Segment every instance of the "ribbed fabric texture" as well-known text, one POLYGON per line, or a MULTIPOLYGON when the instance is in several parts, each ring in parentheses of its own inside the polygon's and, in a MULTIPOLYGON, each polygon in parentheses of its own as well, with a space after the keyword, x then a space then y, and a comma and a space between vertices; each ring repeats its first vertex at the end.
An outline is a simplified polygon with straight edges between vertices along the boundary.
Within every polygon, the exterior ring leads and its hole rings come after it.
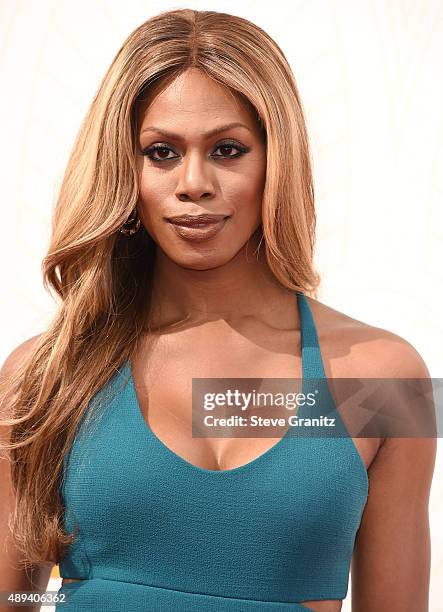
MULTIPOLYGON (((137 399, 129 360, 94 397, 65 461, 65 471, 62 493, 66 508, 65 521, 67 530, 80 529, 77 538, 60 565, 60 576, 86 580, 67 584, 58 593, 67 595, 67 602, 57 604, 57 611, 188 611, 256 612, 305 611, 311 609, 300 602, 312 600, 344 599, 347 593, 350 565, 355 537, 368 495, 367 472, 353 441, 348 435, 338 436, 346 430, 330 394, 322 394, 322 405, 309 410, 309 417, 316 413, 336 417, 335 436, 294 435, 294 428, 266 452, 246 465, 226 471, 207 470, 192 465, 168 449, 154 434, 143 417, 137 399)), ((315 380, 315 386, 326 382, 316 329, 308 301, 302 293, 296 292, 301 324, 303 391, 315 380)), ((298 416, 308 416, 304 409, 300 408, 298 416)))

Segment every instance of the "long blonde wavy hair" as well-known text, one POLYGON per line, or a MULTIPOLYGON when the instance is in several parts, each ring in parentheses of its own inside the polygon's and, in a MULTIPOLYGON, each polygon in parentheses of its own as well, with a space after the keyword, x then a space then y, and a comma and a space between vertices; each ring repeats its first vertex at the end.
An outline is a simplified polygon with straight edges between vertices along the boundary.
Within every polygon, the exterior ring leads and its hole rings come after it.
POLYGON ((63 522, 64 510, 60 487, 63 481, 63 460, 71 446, 78 426, 93 395, 103 386, 135 349, 142 332, 149 328, 150 283, 155 245, 144 228, 129 238, 118 231, 137 205, 139 186, 136 158, 137 107, 141 100, 164 87, 189 67, 197 67, 255 109, 257 120, 266 137, 267 172, 262 204, 262 231, 267 263, 282 286, 316 296, 320 278, 313 265, 315 226, 314 191, 308 138, 302 106, 292 71, 281 49, 267 33, 246 19, 220 12, 185 9, 162 12, 138 26, 124 42, 105 75, 80 128, 68 162, 53 213, 50 244, 42 265, 44 287, 54 293, 59 306, 47 330, 40 336, 22 365, 2 384, 1 395, 5 398, 2 425, 10 426, 11 437, 1 445, 10 462, 16 503, 8 526, 27 563, 59 562, 76 535, 65 533, 63 522))

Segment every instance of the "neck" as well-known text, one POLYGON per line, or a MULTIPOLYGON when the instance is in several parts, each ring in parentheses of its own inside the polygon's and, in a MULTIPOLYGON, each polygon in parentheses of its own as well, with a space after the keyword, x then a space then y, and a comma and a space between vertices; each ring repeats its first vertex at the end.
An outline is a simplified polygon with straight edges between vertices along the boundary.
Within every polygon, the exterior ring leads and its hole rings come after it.
POLYGON ((188 323, 201 323, 211 320, 222 319, 230 323, 235 323, 246 317, 255 317, 277 328, 298 328, 298 317, 295 293, 282 286, 273 275, 267 263, 263 246, 257 251, 258 239, 253 237, 227 264, 207 270, 197 270, 185 268, 172 261, 164 252, 157 248, 152 279, 151 303, 152 307, 150 320, 152 329, 162 329, 184 320, 188 323))

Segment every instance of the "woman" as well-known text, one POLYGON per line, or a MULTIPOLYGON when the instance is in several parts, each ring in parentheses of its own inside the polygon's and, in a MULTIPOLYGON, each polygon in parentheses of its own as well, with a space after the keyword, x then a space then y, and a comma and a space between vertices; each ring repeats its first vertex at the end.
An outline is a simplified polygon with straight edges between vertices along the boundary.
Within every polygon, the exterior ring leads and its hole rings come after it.
MULTIPOLYGON (((301 103, 290 67, 277 44, 257 26, 239 17, 208 11, 179 10, 161 13, 138 27, 123 44, 99 88, 72 151, 54 213, 51 244, 44 262, 45 285, 55 288, 61 303, 49 330, 17 347, 1 370, 8 390, 5 449, 11 449, 11 473, 3 466, 3 485, 10 499, 11 542, 1 558, 2 590, 46 587, 51 565, 59 562, 63 583, 57 610, 284 610, 339 611, 347 592, 352 557, 352 607, 359 612, 427 611, 430 549, 427 506, 435 455, 434 439, 260 436, 250 437, 192 437, 192 380, 198 378, 429 377, 425 364, 408 341, 331 309, 315 299, 319 278, 313 267, 315 211, 308 141, 301 103)), ((1 528, 7 537, 6 515, 1 528)))

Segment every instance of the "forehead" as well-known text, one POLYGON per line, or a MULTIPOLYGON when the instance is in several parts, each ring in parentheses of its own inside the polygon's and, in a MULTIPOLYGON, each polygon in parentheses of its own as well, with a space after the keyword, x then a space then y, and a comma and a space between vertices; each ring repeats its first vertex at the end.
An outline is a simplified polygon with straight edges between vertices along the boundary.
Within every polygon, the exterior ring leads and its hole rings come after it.
POLYGON ((139 124, 141 129, 147 124, 161 121, 176 125, 193 121, 208 128, 215 122, 241 121, 254 128, 255 120, 254 113, 251 105, 236 95, 228 88, 212 79, 198 69, 192 68, 181 74, 157 93, 149 95, 147 100, 140 105, 138 114, 139 124))

